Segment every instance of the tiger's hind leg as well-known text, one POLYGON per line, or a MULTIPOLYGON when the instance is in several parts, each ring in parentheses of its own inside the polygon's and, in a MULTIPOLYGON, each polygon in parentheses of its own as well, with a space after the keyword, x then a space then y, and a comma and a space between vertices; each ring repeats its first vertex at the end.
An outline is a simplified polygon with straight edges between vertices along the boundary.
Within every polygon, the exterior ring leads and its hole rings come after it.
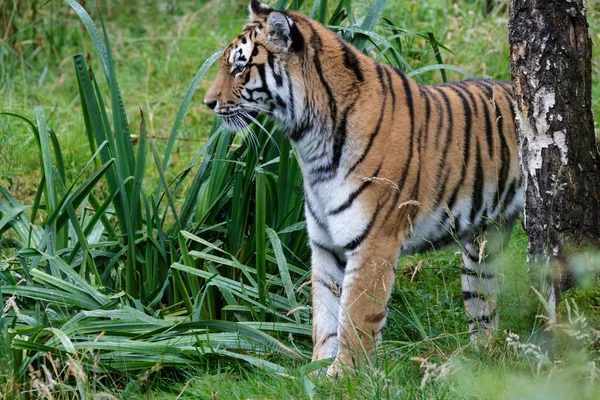
POLYGON ((497 312, 498 294, 498 284, 497 275, 500 267, 500 260, 498 256, 505 247, 508 242, 514 221, 506 223, 488 227, 487 231, 463 243, 461 281, 464 303, 466 309, 471 342, 483 346, 497 330, 499 321, 497 312))
POLYGON ((497 305, 498 290, 497 277, 497 272, 493 265, 480 258, 478 249, 471 243, 467 243, 463 245, 462 256, 462 260, 461 283, 464 303, 467 314, 470 337, 471 342, 485 342, 486 338, 496 331, 498 326, 497 305))

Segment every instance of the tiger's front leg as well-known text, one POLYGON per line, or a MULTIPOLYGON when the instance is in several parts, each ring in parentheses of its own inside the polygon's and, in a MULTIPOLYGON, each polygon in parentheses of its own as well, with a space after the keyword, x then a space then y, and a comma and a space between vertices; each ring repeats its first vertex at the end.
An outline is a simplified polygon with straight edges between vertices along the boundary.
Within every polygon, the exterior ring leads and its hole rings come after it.
POLYGON ((369 355, 375 347, 385 325, 387 314, 386 310, 393 286, 396 272, 395 264, 397 260, 399 249, 399 245, 392 239, 374 237, 368 242, 363 244, 356 253, 348 256, 345 273, 340 305, 338 333, 339 351, 336 359, 328 371, 328 375, 338 375, 341 364, 348 365, 355 364, 369 355))
POLYGON ((318 245, 313 242, 311 246, 312 256, 312 276, 313 328, 313 361, 335 357, 338 352, 338 320, 340 305, 339 298, 341 294, 344 277, 345 260, 341 258, 333 252, 318 245))

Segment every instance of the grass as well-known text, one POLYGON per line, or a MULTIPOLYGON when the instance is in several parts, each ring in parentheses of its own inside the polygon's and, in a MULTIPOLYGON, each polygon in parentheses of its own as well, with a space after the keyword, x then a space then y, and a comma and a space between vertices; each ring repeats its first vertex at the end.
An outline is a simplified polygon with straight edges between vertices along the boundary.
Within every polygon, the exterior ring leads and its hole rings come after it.
MULTIPOLYGON (((100 12, 106 20, 107 28, 112 45, 130 128, 133 132, 137 131, 139 107, 145 111, 149 135, 156 138, 158 150, 164 149, 176 113, 193 76, 207 58, 224 47, 231 36, 245 21, 245 5, 232 1, 197 2, 189 1, 179 5, 165 3, 160 7, 152 1, 118 3, 110 2, 98 2, 99 13, 94 2, 87 2, 87 8, 96 21, 100 12)), ((92 67, 99 68, 98 59, 77 15, 62 2, 53 1, 41 7, 45 2, 37 3, 41 8, 33 22, 27 13, 23 17, 23 25, 32 27, 24 30, 14 39, 20 43, 21 54, 14 54, 8 42, 3 42, 1 110, 32 117, 33 106, 42 105, 50 125, 60 136, 63 146, 69 149, 65 161, 68 175, 76 174, 89 158, 87 143, 80 140, 84 127, 79 114, 77 83, 71 57, 76 53, 90 54, 92 67), (60 45, 53 45, 51 39, 58 26, 62 28, 60 45), (38 48, 32 38, 40 36, 38 48)), ((0 120, 3 143, 1 155, 3 161, 0 176, 4 185, 10 185, 11 192, 24 200, 34 195, 35 183, 29 177, 39 175, 39 167, 36 163, 34 139, 3 116, 0 120), (3 149, 15 149, 11 153, 3 149)), ((199 101, 194 101, 182 127, 174 159, 177 166, 188 163, 209 134, 212 117, 210 111, 199 101)), ((198 92, 203 93, 208 86, 211 77, 205 77, 198 92)))
MULTIPOLYGON (((309 370, 319 367, 306 362, 309 347, 308 253, 302 218, 299 173, 287 141, 274 131, 274 143, 261 134, 255 148, 219 130, 200 100, 217 68, 198 74, 197 95, 188 103, 182 101, 193 94, 192 79, 206 59, 229 43, 246 20, 246 4, 236 1, 122 2, 85 3, 97 28, 86 23, 88 33, 97 29, 99 39, 90 39, 73 3, 33 1, 31 9, 13 2, 0 3, 1 18, 9 18, 0 47, 0 111, 24 116, 0 115, 0 309, 0 391, 8 396, 60 398, 211 398, 216 391, 217 398, 366 398, 598 398, 595 328, 573 305, 562 304, 564 323, 553 327, 559 339, 555 361, 547 359, 529 336, 539 328, 534 317, 544 311, 532 288, 540 288, 539 272, 525 266, 526 236, 518 229, 502 258, 501 329, 519 334, 500 333, 486 350, 475 350, 468 343, 459 279, 460 260, 455 250, 402 258, 383 346, 371 362, 335 383, 307 378, 309 370), (102 49, 110 42, 109 58, 102 49)), ((416 69, 424 82, 440 82, 440 70, 427 70, 431 64, 445 63, 474 75, 509 80, 505 1, 486 16, 483 1, 409 3, 389 0, 377 27, 356 19, 370 35, 400 35, 389 41, 399 52, 387 52, 383 59, 411 71, 416 69)), ((329 2, 328 12, 317 16, 342 30, 346 23, 343 14, 335 14, 335 2, 329 2)), ((594 56, 595 116, 600 115, 600 57, 594 56)), ((384 2, 353 1, 355 17, 366 16, 384 2)), ((595 291, 590 296, 572 295, 586 312, 595 312, 595 291)), ((588 10, 592 38, 600 38, 600 12, 588 10)), ((353 40, 377 58, 384 49, 358 37, 353 40)), ((462 78, 464 74, 447 69, 448 80, 462 78)))

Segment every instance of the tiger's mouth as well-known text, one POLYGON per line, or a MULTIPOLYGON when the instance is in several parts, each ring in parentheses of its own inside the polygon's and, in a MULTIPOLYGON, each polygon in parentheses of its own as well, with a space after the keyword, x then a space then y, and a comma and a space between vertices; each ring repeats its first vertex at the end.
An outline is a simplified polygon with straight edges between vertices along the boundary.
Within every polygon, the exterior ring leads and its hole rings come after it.
POLYGON ((248 110, 241 108, 233 110, 229 110, 225 112, 216 112, 217 116, 221 119, 226 127, 230 130, 234 132, 240 131, 247 127, 254 122, 255 122, 260 113, 255 110, 248 110))

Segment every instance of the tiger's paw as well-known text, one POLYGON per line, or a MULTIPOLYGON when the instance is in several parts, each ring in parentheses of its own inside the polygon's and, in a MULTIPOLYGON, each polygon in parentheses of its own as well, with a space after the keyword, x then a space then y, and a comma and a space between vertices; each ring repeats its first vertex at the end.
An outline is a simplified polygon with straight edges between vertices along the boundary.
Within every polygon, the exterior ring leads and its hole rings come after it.
POLYGON ((327 369, 327 375, 328 379, 333 380, 335 380, 339 378, 343 375, 343 366, 342 362, 338 359, 336 359, 327 369))
POLYGON ((492 344, 494 336, 493 337, 494 331, 491 329, 487 328, 485 329, 479 329, 475 331, 470 334, 470 341, 473 346, 477 349, 488 349, 492 344))
POLYGON ((328 376, 327 372, 328 368, 335 359, 335 355, 327 358, 314 359, 308 364, 303 367, 303 372, 308 378, 312 380, 316 380, 324 378, 328 376))

